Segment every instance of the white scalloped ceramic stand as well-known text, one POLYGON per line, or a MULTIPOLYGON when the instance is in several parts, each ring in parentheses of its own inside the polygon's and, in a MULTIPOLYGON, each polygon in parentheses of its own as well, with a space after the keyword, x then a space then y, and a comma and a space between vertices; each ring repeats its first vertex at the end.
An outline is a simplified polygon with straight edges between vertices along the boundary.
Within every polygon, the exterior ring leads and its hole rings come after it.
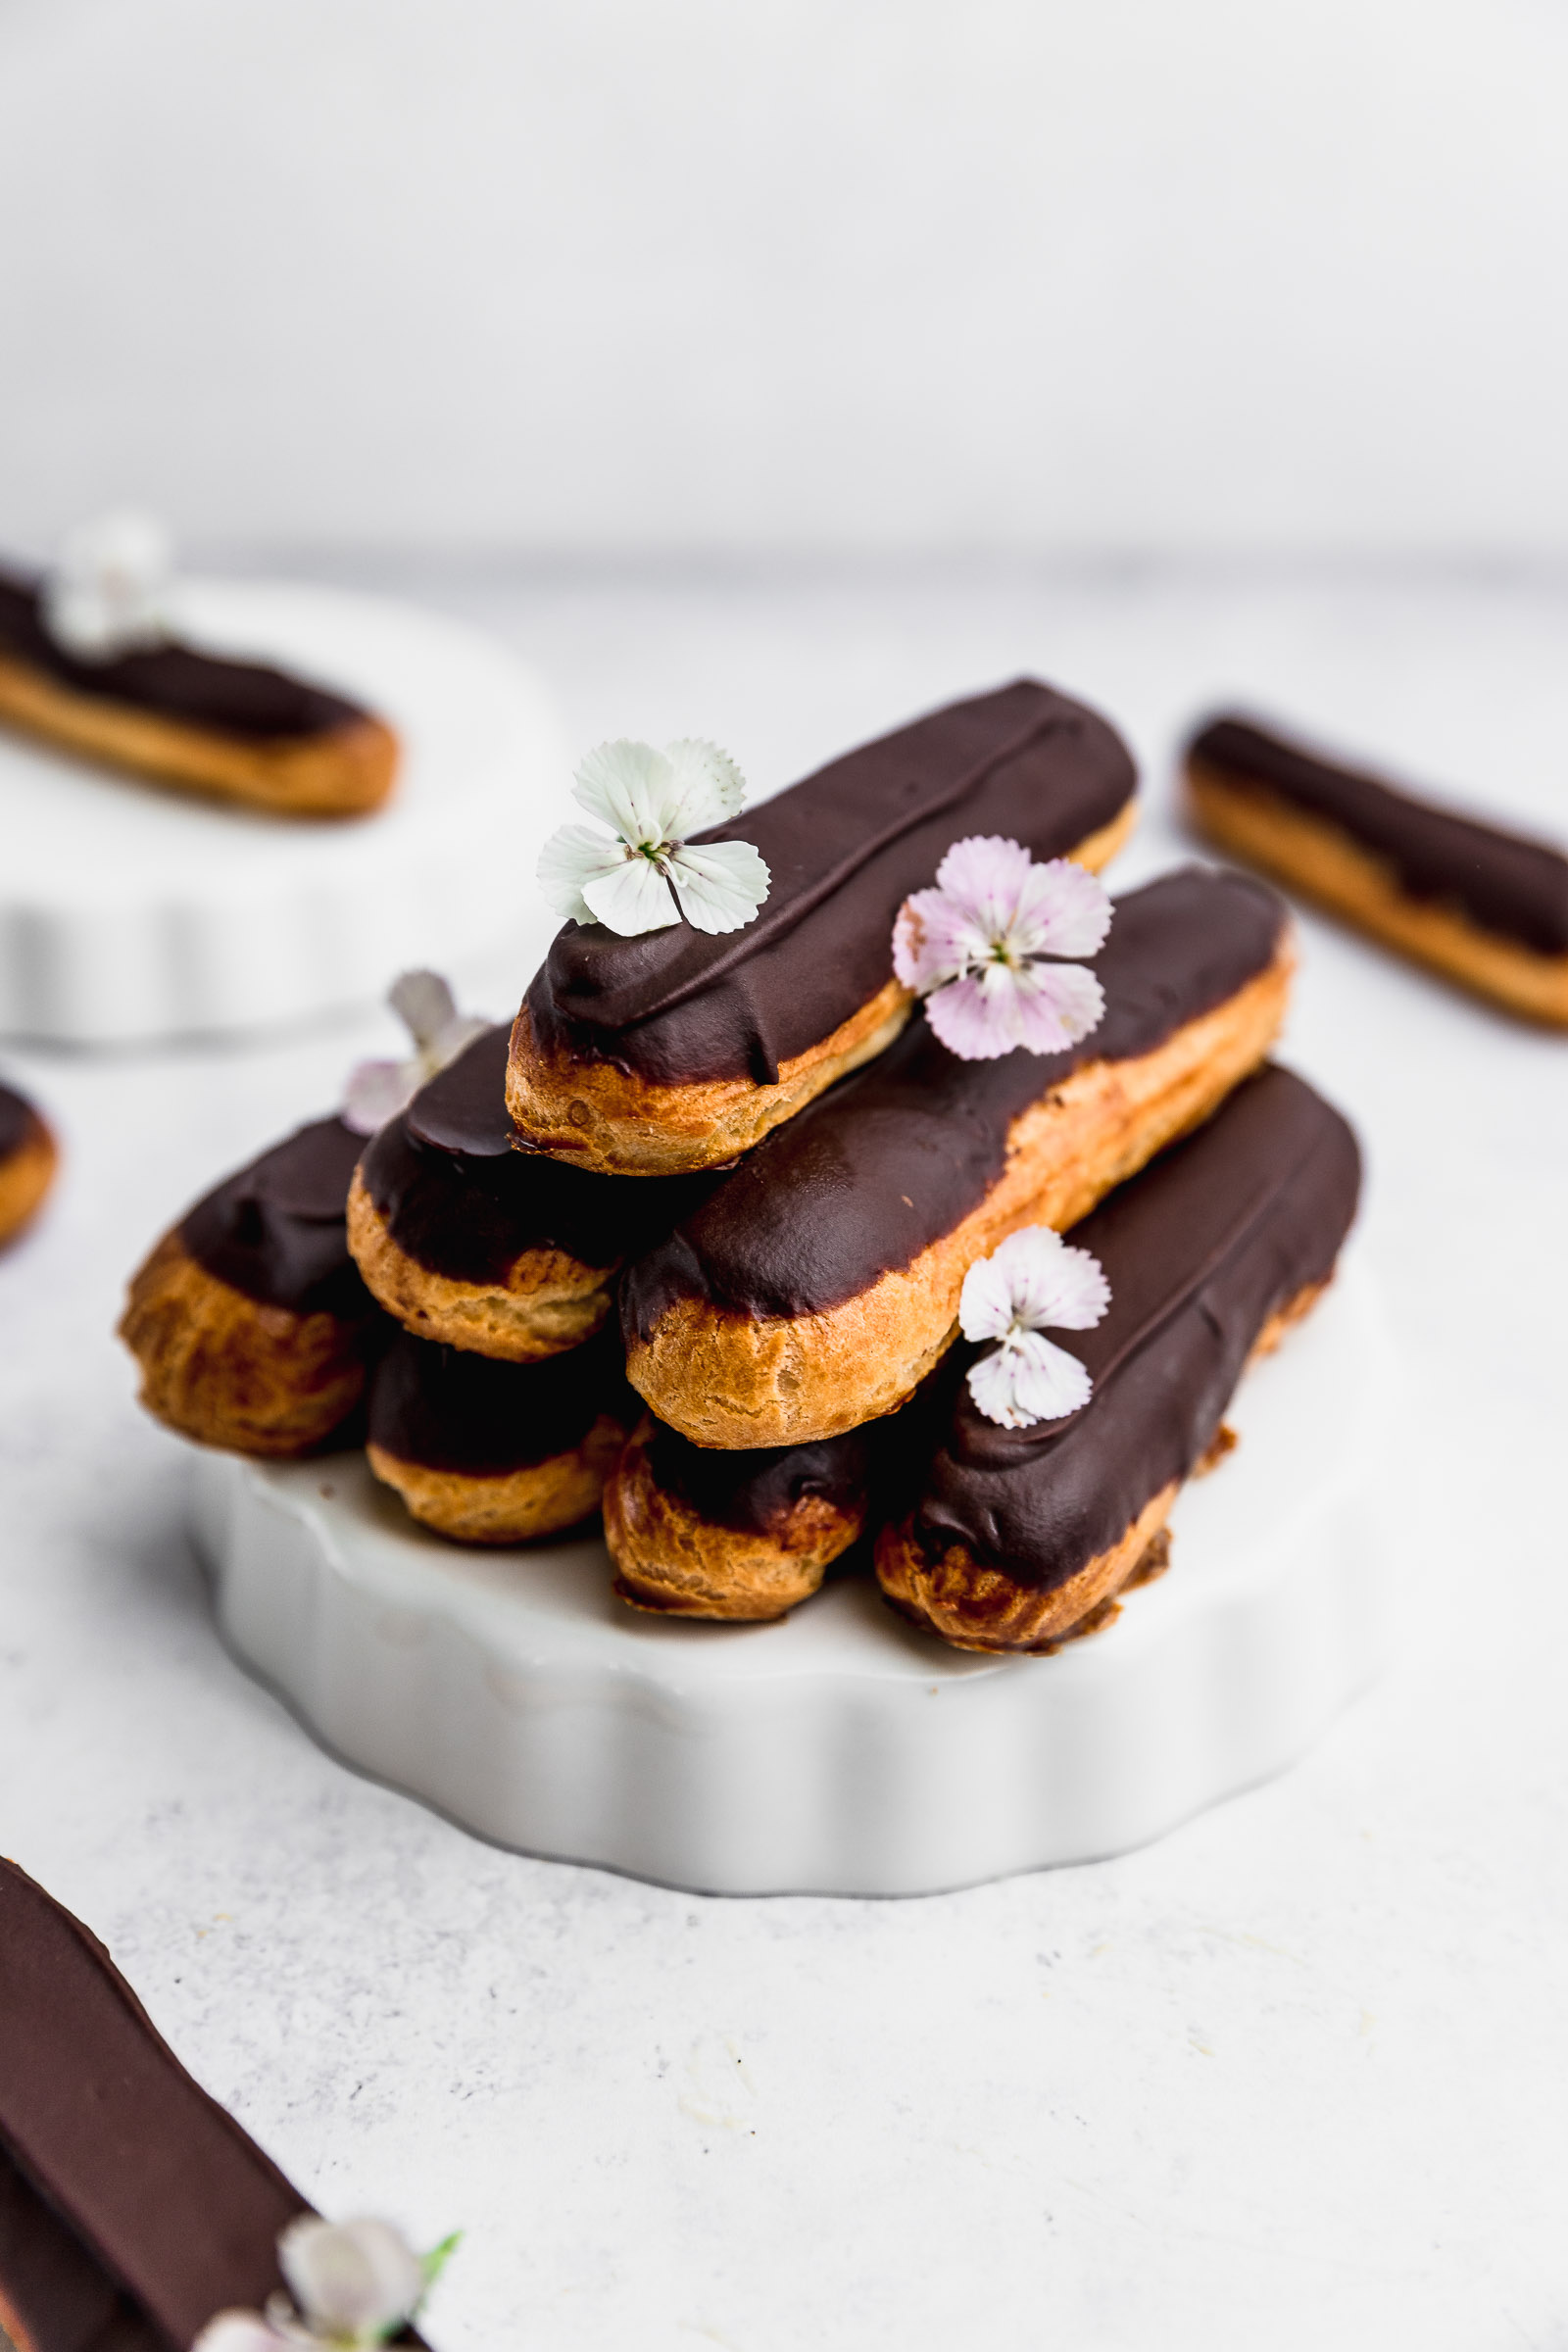
POLYGON ((507 648, 454 621, 390 601, 322 588, 261 583, 183 582, 180 609, 191 637, 205 645, 282 662, 357 698, 390 718, 405 741, 397 793, 384 810, 366 818, 321 823, 267 816, 117 774, 5 732, 0 740, 0 1032, 53 1042, 100 1045, 264 1029, 373 1000, 399 969, 516 944, 536 955, 531 890, 495 890, 497 871, 530 876, 538 845, 556 818, 570 762, 548 697, 507 648))
POLYGON ((339 1755, 500 1843, 707 1891, 891 1894, 940 1890, 1040 1866, 1105 1856, 1142 1843, 1295 1760, 1382 1662, 1392 1614, 1392 1565, 1375 1505, 1380 1462, 1386 1476, 1387 1342, 1365 1276, 1352 1261, 1309 1322, 1249 1376, 1230 1415, 1240 1447, 1177 1503, 1171 1571, 1128 1598, 1116 1626, 1051 1658, 997 1661, 958 1653, 900 1623, 866 1582, 836 1582, 781 1625, 743 1629, 685 1625, 631 1613, 610 1594, 610 1560, 599 1538, 492 1554, 452 1547, 416 1529, 355 1454, 279 1468, 210 1455, 199 1462, 194 1520, 226 1641, 339 1755))

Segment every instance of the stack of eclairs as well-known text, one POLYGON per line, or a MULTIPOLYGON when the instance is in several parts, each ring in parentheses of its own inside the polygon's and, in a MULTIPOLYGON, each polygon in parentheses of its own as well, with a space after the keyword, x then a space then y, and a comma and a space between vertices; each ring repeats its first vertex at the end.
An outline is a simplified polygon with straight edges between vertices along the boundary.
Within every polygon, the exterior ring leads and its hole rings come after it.
POLYGON ((568 920, 511 1025, 484 1030, 368 1139, 331 1118, 307 1127, 198 1201, 136 1276, 124 1325, 154 1414, 199 1443, 279 1456, 364 1440, 371 1469, 422 1524, 462 1543, 518 1544, 575 1527, 600 1508, 619 1596, 635 1607, 692 1620, 769 1621, 805 1601, 854 1546, 902 1615, 963 1650, 1040 1653, 1111 1621, 1119 1594, 1159 1568, 1176 1494, 1229 1446, 1224 1414, 1250 1361, 1272 1348, 1326 1288, 1356 1205, 1360 1159, 1348 1124, 1305 1082, 1267 1059, 1286 1011, 1294 950, 1284 903, 1257 879, 1189 864, 1119 897, 1092 968, 1104 998, 1101 1019, 1066 1051, 960 1058, 895 972, 894 921, 956 843, 981 836, 1100 871, 1132 828, 1137 772, 1103 717, 1026 679, 924 716, 696 838, 750 841, 771 876, 756 919, 718 935, 681 922, 634 935, 568 920), (1018 1231, 1044 1226, 1099 1261, 1110 1303, 1074 1341, 1087 1401, 1021 1426, 987 1416, 969 1373, 998 1345, 960 1337, 964 1276, 1018 1231))

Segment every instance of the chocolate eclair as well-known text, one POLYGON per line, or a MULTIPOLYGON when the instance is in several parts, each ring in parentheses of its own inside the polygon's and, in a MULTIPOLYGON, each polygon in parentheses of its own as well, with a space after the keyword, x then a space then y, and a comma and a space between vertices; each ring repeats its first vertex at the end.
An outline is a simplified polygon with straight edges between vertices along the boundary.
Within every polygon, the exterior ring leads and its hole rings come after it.
POLYGON ((1568 859, 1559 849, 1437 807, 1371 774, 1338 763, 1238 716, 1222 716, 1201 727, 1186 748, 1187 783, 1195 821, 1213 841, 1395 949, 1518 1014, 1568 1027, 1568 859))
POLYGON ((14 1863, 0 1859, 0 2333, 22 2352, 183 2352, 220 2311, 261 2308, 285 2286, 276 2255, 279 2232, 313 2209, 232 2117, 200 2087, 167 2045, 102 1944, 14 1863))
POLYGON ((37 1211, 54 1179, 59 1155, 53 1135, 31 1102, 13 1089, 0 1084, 0 1248, 20 1234, 37 1211))
POLYGON ((171 783, 280 813, 323 817, 363 814, 380 806, 392 787, 398 760, 398 739, 384 720, 340 695, 265 664, 206 653, 173 637, 101 660, 80 660, 56 640, 46 624, 40 581, 0 571, 0 719, 75 752, 171 783))
POLYGON ((446 1537, 467 1544, 510 1544, 548 1536, 574 1525, 598 1508, 602 1490, 635 1415, 612 1332, 546 1362, 523 1363, 501 1361, 399 1333, 391 1342, 373 1375, 369 1398, 368 1458, 374 1475, 397 1492, 413 1517, 446 1537))
POLYGON ((705 1620, 755 1621, 777 1618, 819 1589, 826 1568, 858 1539, 866 1521, 874 1431, 862 1428, 810 1444, 777 1448, 727 1450, 697 1446, 646 1414, 605 1486, 605 1535, 618 1571, 614 1588, 622 1598, 642 1609, 705 1620))
POLYGON ((1117 901, 1108 940, 1093 962, 1106 997, 1102 1022, 1074 1048, 1046 1057, 1019 1051, 986 1062, 956 1059, 917 1015, 891 1051, 772 1134, 621 1281, 628 1376, 658 1416, 703 1446, 789 1446, 826 1437, 897 1408, 952 1344, 964 1272, 1018 1225, 1068 1226, 1176 1136, 1204 1118, 1265 1054, 1283 1017, 1293 960, 1286 910, 1274 893, 1246 878, 1186 867, 1117 901))
MULTIPOLYGON (((1102 1323, 1069 1339, 1095 1384, 1088 1403, 1070 1417, 1011 1431, 982 1416, 964 1381, 956 1382, 947 1431, 914 1484, 914 1499, 878 1534, 875 1565, 884 1592, 904 1613, 962 1649, 1044 1651, 1113 1619, 1115 1595, 1141 1575, 1182 1484, 1224 1446, 1223 1416, 1245 1368, 1308 1310, 1330 1279, 1357 1204, 1361 1161, 1348 1123, 1297 1076, 1270 1066, 1243 1084, 1208 1123, 1158 1158, 1073 1229, 1072 1243, 1097 1256, 1110 1285, 1110 1305, 1102 1323)), ((960 1364, 985 1351, 965 1348, 960 1364)))
POLYGON ((166 1426, 199 1443, 254 1455, 286 1456, 312 1451, 341 1430, 361 1401, 367 1369, 386 1328, 349 1254, 346 1232, 347 1191, 364 1139, 334 1116, 305 1126, 203 1197, 159 1244, 133 1278, 119 1332, 141 1365, 141 1404, 166 1426))
POLYGON ((1136 773, 1128 751, 1104 719, 1045 685, 1027 680, 944 709, 840 759, 794 787, 695 838, 699 843, 742 839, 760 851, 772 880, 759 916, 738 933, 708 935, 685 924, 625 938, 599 924, 564 926, 527 995, 514 1031, 507 1099, 521 1141, 533 1149, 599 1172, 650 1175, 720 1164, 752 1147, 840 1077, 884 1051, 908 1017, 913 998, 893 976, 892 925, 906 897, 930 884, 945 851, 967 834, 1008 835, 1043 859, 1064 855, 1099 870, 1131 831, 1136 773))
POLYGON ((504 1023, 476 1039, 367 1145, 348 1199, 348 1241, 368 1287, 385 1309, 418 1336, 489 1356, 524 1363, 576 1347, 600 1327, 610 1310, 613 1277, 624 1257, 650 1246, 690 1206, 705 1178, 632 1181, 590 1175, 541 1155, 515 1152, 505 1098, 509 1029, 504 1023))

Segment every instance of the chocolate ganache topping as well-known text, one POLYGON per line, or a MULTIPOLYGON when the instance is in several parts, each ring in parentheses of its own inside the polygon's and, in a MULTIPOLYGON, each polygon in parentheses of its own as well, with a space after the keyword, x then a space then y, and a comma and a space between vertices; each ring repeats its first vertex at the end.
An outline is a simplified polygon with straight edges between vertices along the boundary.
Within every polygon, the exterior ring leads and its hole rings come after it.
POLYGON ((257 1301, 302 1314, 328 1312, 350 1321, 376 1313, 346 1247, 346 1204, 349 1186, 364 1140, 335 1116, 307 1125, 214 1189, 188 1211, 177 1230, 186 1253, 212 1275, 257 1301))
POLYGON ((77 694, 133 707, 187 725, 256 740, 308 738, 352 725, 368 715, 357 703, 270 666, 206 653, 175 640, 101 662, 81 662, 58 645, 43 622, 38 582, 0 571, 0 661, 24 663, 77 694))
POLYGON ((1085 1064, 1141 1057, 1267 968, 1279 947, 1288 917, 1277 894, 1245 876, 1183 867, 1118 901, 1107 942, 1094 961, 1107 1000, 1102 1024, 1071 1050, 1045 1057, 1021 1050, 991 1061, 960 1061, 941 1045, 918 1013, 887 1053, 837 1085, 762 1141, 662 1243, 628 1269, 621 1288, 624 1329, 646 1343, 663 1314, 681 1298, 697 1298, 745 1315, 791 1316, 825 1311, 865 1291, 885 1273, 906 1266, 979 1205, 1004 1169, 1009 1126, 1023 1111, 1085 1064))
MULTIPOLYGON (((1169 1483, 1186 1479, 1212 1441, 1251 1349, 1272 1315, 1329 1278, 1357 1203, 1361 1161, 1346 1121, 1298 1078, 1274 1065, 1243 1083, 1207 1124, 1151 1163, 1072 1230, 1072 1242, 1100 1258, 1111 1288, 1111 1307, 1098 1328, 1065 1339, 1096 1384, 1089 1403, 1069 1419, 1010 1432, 981 1416, 964 1383, 956 1387, 947 1434, 926 1470, 913 1519, 914 1533, 933 1561, 954 1544, 1029 1590, 1052 1591, 1118 1542, 1145 1506, 1169 1483)), ((961 1347, 955 1369, 965 1369, 983 1349, 961 1347)))
POLYGON ((1274 795, 1304 813, 1332 824, 1393 867, 1401 888, 1411 899, 1457 906, 1480 928, 1545 956, 1568 955, 1568 856, 1545 844, 1436 808, 1370 775, 1326 760, 1240 717, 1223 716, 1206 724, 1189 744, 1188 759, 1196 768, 1210 770, 1225 787, 1274 795))
POLYGON ((516 1363, 488 1358, 400 1332, 392 1341, 373 1375, 368 1413, 368 1442, 399 1461, 479 1477, 504 1476, 574 1450, 605 1412, 628 1428, 640 1407, 626 1388, 620 1351, 610 1334, 540 1362, 516 1363))
POLYGON ((698 1446, 668 1427, 656 1421, 644 1446, 657 1487, 683 1499, 704 1520, 738 1532, 769 1535, 785 1524, 798 1503, 816 1496, 848 1513, 863 1505, 871 1473, 873 1438, 881 1423, 816 1442, 775 1448, 727 1449, 698 1446))
POLYGON ((931 883, 945 850, 969 833, 1009 835, 1042 858, 1066 854, 1113 820, 1134 794, 1137 774, 1124 744, 1102 717, 1041 683, 1024 681, 946 708, 840 759, 787 791, 694 838, 699 842, 742 839, 756 846, 770 868, 770 892, 756 920, 738 934, 707 935, 683 923, 629 939, 599 925, 565 925, 525 1000, 538 1048, 596 1055, 652 1081, 680 1083, 745 1077, 774 1085, 781 1065, 830 1035, 892 980, 891 926, 906 896, 931 883))
POLYGON ((42 1122, 26 1098, 4 1085, 0 1085, 0 1160, 9 1157, 43 1136, 42 1122))
POLYGON ((231 2117, 200 2088, 166 2045, 101 1943, 13 1863, 0 1860, 0 2324, 37 2352, 184 2352, 207 2322, 225 2306, 260 2307, 283 2282, 274 2257, 278 2232, 310 2207, 231 2117))
POLYGON ((394 1242, 422 1267, 451 1279, 481 1284, 502 1282, 524 1250, 551 1247, 591 1267, 612 1268, 661 1236, 710 1189, 712 1178, 624 1178, 589 1173, 545 1157, 516 1151, 504 1098, 510 1026, 489 1029, 418 1092, 407 1110, 382 1128, 363 1152, 361 1176, 394 1242))

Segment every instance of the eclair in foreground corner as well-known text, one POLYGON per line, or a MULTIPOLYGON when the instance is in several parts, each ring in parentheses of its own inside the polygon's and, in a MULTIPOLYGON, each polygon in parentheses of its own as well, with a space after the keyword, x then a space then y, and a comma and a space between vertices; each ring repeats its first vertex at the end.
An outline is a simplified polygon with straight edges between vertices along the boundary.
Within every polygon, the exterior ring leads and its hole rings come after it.
POLYGON ((365 1139, 334 1116, 307 1125, 203 1197, 159 1244, 133 1278, 119 1333, 139 1362, 142 1405, 165 1425, 196 1443, 255 1455, 285 1457, 313 1451, 342 1428, 361 1401, 367 1370, 385 1326, 349 1254, 344 1221, 349 1182, 365 1139))
POLYGON ((31 1102, 14 1090, 0 1084, 0 1248, 19 1235, 36 1213, 54 1179, 58 1157, 57 1148, 50 1130, 31 1102))
POLYGON ((1065 856, 1098 871, 1123 843, 1133 823, 1136 771, 1124 744, 1104 719, 1047 686, 1028 680, 945 709, 844 757, 794 787, 694 837, 697 844, 743 840, 760 852, 771 878, 761 911, 741 930, 715 935, 681 924, 627 937, 599 924, 569 923, 558 936, 515 1020, 507 1102, 522 1143, 592 1171, 647 1176, 721 1164, 749 1149, 842 1076, 885 1050, 909 1016, 913 997, 893 975, 891 931, 902 903, 929 880, 947 849, 965 835, 1006 835, 1043 859, 1065 856))
POLYGON ((652 1245, 691 1203, 704 1178, 631 1181, 590 1175, 538 1154, 515 1152, 505 1098, 509 1028, 504 1023, 479 1036, 367 1143, 348 1199, 348 1245, 373 1297, 416 1336, 496 1358, 524 1363, 576 1347, 597 1331, 610 1312, 613 1276, 624 1258, 652 1245))
POLYGON ((0 720, 76 753, 170 783, 281 814, 327 818, 365 814, 379 807, 392 789, 400 752, 396 735, 383 720, 351 700, 270 666, 210 654, 170 635, 99 658, 82 659, 50 631, 43 583, 0 572, 0 720))
MULTIPOLYGON (((166 2043, 103 1943, 12 1861, 0 1859, 0 2339, 22 2352, 174 2352, 174 2348, 270 2341, 261 2311, 291 2310, 301 2279, 281 2241, 363 2236, 364 2225, 326 2232, 307 2201, 229 2113, 203 2089, 166 2043)), ((400 2347, 424 2346, 412 2328, 394 2336, 400 2347)), ((363 2294, 364 2258, 346 2274, 363 2294)), ((288 2340, 324 2343, 329 2336, 290 2332, 288 2340)))
POLYGON ((1201 830, 1217 844, 1348 919, 1362 931, 1517 1014, 1568 1027, 1568 857, 1549 846, 1434 806, 1372 776, 1336 763, 1241 718, 1225 716, 1204 725, 1186 748, 1186 773, 1192 808, 1201 830))
POLYGON ((612 1333, 540 1363, 504 1362, 404 1334, 395 1336, 373 1373, 368 1408, 368 1460, 375 1478, 396 1491, 414 1519, 456 1542, 495 1545, 526 1542, 564 1531, 594 1512, 635 1413, 612 1333))
POLYGON ((956 1058, 918 1014, 892 1050, 770 1135, 660 1246, 626 1269, 620 1298, 629 1378, 657 1416, 702 1446, 795 1446, 838 1433, 899 1408, 952 1344, 965 1271, 1019 1225, 1069 1226, 1171 1140, 1203 1119, 1265 1055, 1283 1020, 1293 963, 1287 908, 1271 890, 1243 876, 1187 867, 1116 901, 1108 939, 1090 964, 1104 992, 1103 1019, 1073 1048, 1045 1056, 1018 1050, 987 1061, 956 1058))
POLYGON ((645 1414, 607 1484, 604 1496, 605 1536, 617 1569, 614 1589, 621 1598, 644 1610, 706 1620, 756 1622, 777 1618, 817 1591, 827 1567, 858 1539, 866 1523, 873 1431, 858 1429, 813 1444, 747 1451, 700 1447, 645 1414))
POLYGON ((1088 1402, 1073 1415, 1021 1428, 1002 1427, 981 1412, 965 1380, 956 1380, 947 1433, 916 1482, 917 1499, 878 1535, 875 1569, 885 1593, 904 1614, 961 1649, 1045 1652, 1114 1618, 1116 1595, 1161 1566, 1164 1524, 1181 1486, 1225 1444, 1221 1419, 1249 1360, 1270 1349, 1328 1284, 1357 1204, 1360 1163, 1354 1137, 1343 1118, 1291 1072, 1272 1066, 1246 1082, 1205 1126, 1165 1153, 1074 1229, 1069 1242, 1098 1260, 1109 1287, 1109 1307, 1094 1330, 1072 1332, 1072 1349, 1094 1382, 1088 1402))

